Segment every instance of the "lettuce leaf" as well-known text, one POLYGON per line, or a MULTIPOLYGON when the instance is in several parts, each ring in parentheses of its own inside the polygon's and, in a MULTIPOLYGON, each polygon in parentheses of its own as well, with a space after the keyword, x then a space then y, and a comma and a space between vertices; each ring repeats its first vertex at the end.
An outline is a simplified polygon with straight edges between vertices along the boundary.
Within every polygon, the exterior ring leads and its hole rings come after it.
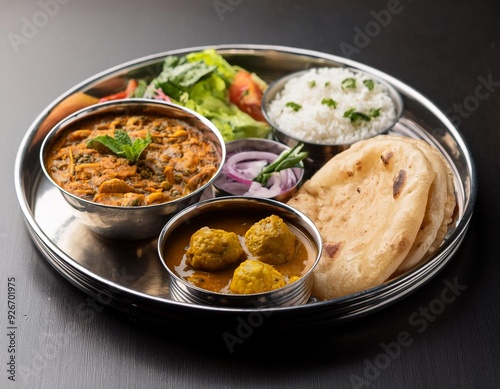
POLYGON ((209 66, 202 61, 188 62, 185 57, 170 56, 165 59, 162 72, 154 79, 146 89, 144 97, 150 98, 154 98, 154 92, 157 88, 161 88, 168 96, 176 100, 180 100, 181 95, 192 87, 198 82, 211 74, 216 70, 216 66, 209 66))
POLYGON ((190 53, 186 55, 186 59, 191 62, 203 61, 206 64, 210 66, 215 66, 217 72, 219 76, 223 78, 226 82, 231 83, 235 77, 238 69, 230 65, 221 55, 217 53, 215 49, 209 49, 201 51, 190 53))
POLYGON ((247 137, 266 137, 269 133, 269 127, 266 123, 257 121, 247 114, 243 112, 235 105, 229 102, 227 98, 227 86, 223 79, 214 74, 208 78, 196 84, 191 90, 189 100, 185 102, 185 106, 192 109, 211 120, 221 132, 226 141, 247 137))
POLYGON ((221 133, 225 141, 248 137, 265 137, 271 132, 268 124, 256 120, 229 101, 229 88, 239 68, 232 66, 220 55, 212 49, 202 51, 191 53, 184 57, 170 56, 165 59, 162 72, 145 88, 143 98, 154 98, 159 87, 171 98, 173 102, 182 105, 195 111, 211 120, 221 133))

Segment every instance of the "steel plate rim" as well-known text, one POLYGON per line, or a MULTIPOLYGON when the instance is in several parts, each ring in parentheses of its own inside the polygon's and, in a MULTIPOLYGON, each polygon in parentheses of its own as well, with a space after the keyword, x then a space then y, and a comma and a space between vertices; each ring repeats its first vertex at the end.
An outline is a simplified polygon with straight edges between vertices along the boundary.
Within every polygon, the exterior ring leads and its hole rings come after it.
MULTIPOLYGON (((33 122, 23 137, 15 159, 15 175, 14 180, 16 193, 23 215, 31 234, 36 234, 34 241, 45 257, 54 266, 52 262, 39 244, 42 244, 68 266, 89 279, 97 282, 97 285, 119 290, 134 297, 157 303, 181 307, 185 309, 198 311, 205 310, 215 313, 219 311, 246 314, 257 309, 231 308, 195 305, 177 302, 173 300, 150 295, 114 283, 92 272, 67 255, 48 237, 35 220, 33 213, 29 206, 22 183, 21 168, 26 150, 38 127, 47 114, 64 98, 86 87, 99 80, 131 67, 161 59, 167 55, 184 54, 190 52, 213 48, 219 51, 229 50, 266 51, 272 51, 305 56, 317 59, 324 59, 370 72, 389 82, 399 90, 417 100, 444 124, 463 152, 470 175, 470 192, 459 222, 449 239, 456 243, 452 251, 456 251, 465 235, 472 215, 477 193, 477 181, 474 163, 467 144, 458 131, 441 110, 422 94, 408 85, 385 73, 364 64, 331 54, 305 49, 284 46, 244 44, 225 44, 221 45, 209 45, 170 50, 146 56, 125 62, 102 71, 82 81, 59 96, 40 113, 33 122)), ((389 289, 393 280, 389 282, 359 293, 335 299, 299 306, 277 308, 258 309, 258 311, 286 312, 320 310, 328 309, 330 305, 340 304, 347 300, 389 289)), ((408 277, 407 294, 393 296, 396 301, 404 297, 410 292, 420 287, 423 279, 413 279, 408 277)), ((425 273, 430 279, 451 260, 451 255, 438 263, 439 267, 435 272, 425 273)), ((420 268, 413 271, 410 275, 418 275, 420 268)), ((383 300, 379 309, 388 303, 383 300)), ((368 307, 367 311, 361 313, 369 313, 373 308, 368 307)), ((354 315, 358 316, 359 312, 354 315)))

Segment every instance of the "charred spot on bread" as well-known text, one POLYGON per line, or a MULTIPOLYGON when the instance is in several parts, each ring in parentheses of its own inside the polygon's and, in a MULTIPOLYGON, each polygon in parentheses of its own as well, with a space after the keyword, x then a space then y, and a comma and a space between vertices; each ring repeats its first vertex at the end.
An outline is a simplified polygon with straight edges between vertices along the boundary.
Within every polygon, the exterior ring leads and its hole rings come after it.
POLYGON ((333 244, 329 243, 326 243, 324 247, 325 251, 329 258, 333 258, 336 254, 340 248, 341 244, 342 243, 337 243, 333 244))
POLYGON ((412 242, 405 236, 401 238, 401 239, 398 243, 398 249, 402 252, 407 251, 412 244, 412 242))
POLYGON ((393 153, 392 151, 387 152, 389 153, 383 154, 380 157, 385 167, 387 167, 389 164, 390 159, 392 158, 394 154, 393 153))
POLYGON ((394 180, 393 185, 393 197, 394 199, 398 198, 398 197, 401 192, 404 185, 406 181, 406 175, 407 175, 405 170, 399 170, 398 174, 394 180))

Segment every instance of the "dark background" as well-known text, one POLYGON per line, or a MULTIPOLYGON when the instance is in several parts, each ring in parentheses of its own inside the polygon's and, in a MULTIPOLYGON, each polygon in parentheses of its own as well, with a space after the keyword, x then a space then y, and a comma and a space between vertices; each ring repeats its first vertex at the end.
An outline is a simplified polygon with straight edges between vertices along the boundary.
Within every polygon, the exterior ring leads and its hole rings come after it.
POLYGON ((500 385, 499 285, 500 273, 499 181, 498 174, 500 99, 500 4, 496 1, 433 1, 427 0, 375 1, 286 1, 240 0, 156 1, 0 0, 0 173, 2 178, 0 240, 0 333, 7 334, 7 278, 16 277, 18 329, 16 383, 7 380, 8 336, 0 336, 0 388, 54 388, 269 387, 494 388, 500 385), (62 93, 92 75, 138 57, 183 47, 239 43, 281 45, 309 49, 348 57, 381 70, 410 85, 431 100, 453 120, 469 146, 477 166, 479 193, 471 226, 457 256, 427 285, 391 307, 352 322, 315 331, 270 334, 257 330, 231 354, 220 334, 174 328, 159 328, 122 315, 110 309, 94 310, 83 323, 77 307, 88 303, 87 297, 53 270, 30 240, 13 186, 14 161, 21 139, 38 114, 62 93), (462 285, 457 297, 438 315, 424 314, 451 283, 462 285), (492 80, 490 94, 472 106, 481 78, 492 80), (38 16, 41 27, 28 31, 24 25, 38 16), (372 33, 364 41, 358 31, 372 33))

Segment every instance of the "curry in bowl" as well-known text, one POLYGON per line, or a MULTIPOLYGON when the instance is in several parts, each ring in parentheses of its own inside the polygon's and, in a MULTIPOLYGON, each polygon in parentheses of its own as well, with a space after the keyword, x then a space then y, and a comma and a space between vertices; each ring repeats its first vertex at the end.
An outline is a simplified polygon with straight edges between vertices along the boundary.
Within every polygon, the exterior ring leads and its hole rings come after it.
POLYGON ((181 198, 195 191, 207 183, 217 172, 220 162, 220 156, 214 143, 204 137, 201 131, 181 119, 168 117, 159 114, 133 113, 115 113, 111 112, 87 118, 73 124, 52 145, 45 158, 45 166, 52 179, 64 190, 83 199, 102 204, 127 207, 160 204, 181 198))
POLYGON ((142 99, 125 99, 116 101, 100 103, 73 113, 58 123, 46 136, 41 146, 40 161, 45 176, 62 195, 76 219, 98 235, 113 239, 139 240, 157 237, 166 222, 177 213, 200 200, 220 172, 225 158, 225 144, 219 130, 206 118, 189 109, 165 102, 142 99))
POLYGON ((250 306, 271 307, 305 304, 311 296, 312 272, 318 261, 322 251, 322 242, 317 228, 306 216, 283 203, 271 199, 241 196, 228 196, 204 200, 178 213, 163 228, 158 241, 158 254, 170 277, 169 292, 174 300, 191 303, 240 307, 250 306))
POLYGON ((221 213, 221 218, 214 220, 201 217, 173 233, 169 238, 169 244, 164 246, 163 253, 167 266, 177 275, 194 286, 218 293, 245 294, 266 292, 277 289, 297 280, 311 268, 316 254, 309 237, 298 228, 274 214, 267 216, 265 212, 221 213))

